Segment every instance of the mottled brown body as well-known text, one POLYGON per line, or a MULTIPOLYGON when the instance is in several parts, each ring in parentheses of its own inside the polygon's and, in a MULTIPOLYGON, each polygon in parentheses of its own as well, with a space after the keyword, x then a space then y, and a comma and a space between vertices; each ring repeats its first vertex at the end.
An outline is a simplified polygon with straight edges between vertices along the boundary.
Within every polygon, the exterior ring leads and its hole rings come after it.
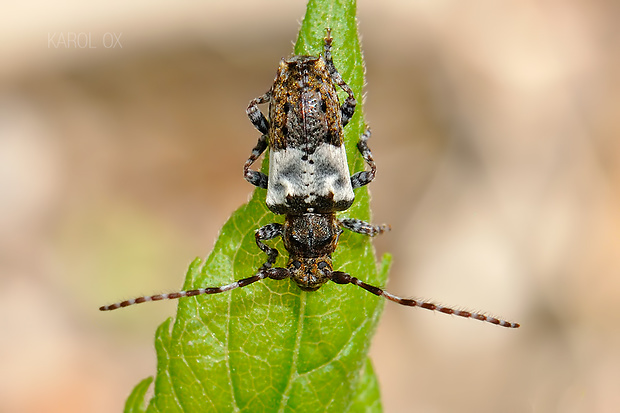
POLYGON ((282 233, 285 248, 289 253, 289 259, 287 267, 291 277, 303 291, 316 291, 322 285, 331 279, 331 274, 333 270, 331 255, 336 249, 339 237, 342 231, 334 214, 306 214, 302 215, 287 215, 282 233))
MULTIPOLYGON (((325 40, 325 52, 323 56, 294 56, 280 62, 273 85, 265 95, 251 102, 247 112, 259 130, 264 127, 271 158, 267 187, 266 205, 276 214, 285 214, 285 225, 273 224, 270 228, 281 236, 289 256, 287 267, 288 275, 303 290, 314 291, 329 280, 333 271, 331 255, 335 250, 342 230, 334 212, 348 209, 354 201, 353 185, 348 168, 343 136, 343 129, 354 113, 356 102, 352 91, 340 76, 331 59, 331 39, 329 35, 325 40), (255 105, 269 102, 269 119, 264 118, 255 105), (342 105, 339 101, 337 91, 339 85, 349 96, 342 105)), ((270 255, 274 253, 257 238, 258 245, 270 255)))
POLYGON ((316 147, 324 142, 337 147, 343 145, 343 134, 342 117, 336 88, 323 57, 301 56, 296 56, 290 59, 283 59, 280 63, 274 84, 271 90, 271 98, 269 106, 270 127, 268 137, 271 150, 283 150, 287 148, 299 148, 308 152, 313 152, 316 147))
POLYGON ((296 56, 281 61, 273 84, 267 93, 251 102, 248 112, 255 125, 265 129, 265 137, 271 153, 269 176, 264 178, 267 189, 266 204, 272 212, 278 214, 331 213, 348 209, 354 201, 353 184, 349 173, 343 137, 343 129, 354 112, 356 103, 352 90, 341 78, 329 55, 329 45, 324 56, 296 56), (269 121, 265 118, 257 107, 259 103, 269 103, 269 121), (349 95, 342 106, 338 99, 337 85, 349 95))
POLYGON ((322 57, 296 56, 281 61, 272 87, 267 93, 251 101, 247 111, 250 120, 262 134, 244 166, 244 177, 254 185, 267 190, 266 203, 270 210, 277 214, 285 214, 285 224, 273 223, 259 228, 255 234, 256 244, 269 257, 256 274, 221 287, 209 287, 173 293, 141 297, 102 307, 99 310, 110 310, 149 301, 219 293, 246 286, 266 278, 277 280, 291 278, 303 291, 314 291, 330 280, 338 284, 354 284, 373 294, 406 306, 418 307, 514 328, 520 325, 482 314, 452 309, 424 301, 400 298, 343 272, 333 270, 332 256, 343 228, 372 237, 390 229, 387 225, 375 226, 357 219, 337 219, 335 212, 348 209, 354 201, 353 189, 366 185, 374 179, 376 167, 367 142, 371 134, 368 129, 360 138, 357 147, 371 170, 349 174, 343 139, 343 129, 354 114, 356 101, 352 90, 344 81, 335 67, 331 57, 332 39, 328 28, 322 57), (263 242, 282 236, 289 258, 286 268, 273 266, 280 252, 263 242), (269 176, 250 168, 268 146, 271 152, 269 176), (257 105, 269 103, 269 120, 263 115, 257 105), (337 85, 348 95, 341 105, 338 99, 337 85))

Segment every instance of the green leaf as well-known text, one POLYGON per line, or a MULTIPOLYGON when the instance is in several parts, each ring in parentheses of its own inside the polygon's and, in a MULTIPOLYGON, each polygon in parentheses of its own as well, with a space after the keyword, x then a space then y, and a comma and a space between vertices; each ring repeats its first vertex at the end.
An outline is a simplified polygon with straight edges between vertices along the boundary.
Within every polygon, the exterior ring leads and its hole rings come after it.
POLYGON ((124 413, 145 413, 145 395, 149 388, 153 380, 153 377, 148 377, 140 382, 134 389, 128 398, 125 405, 124 413))
MULTIPOLYGON (((385 301, 353 285, 326 284, 317 292, 303 292, 290 280, 277 281, 268 279, 230 292, 180 300, 176 320, 168 320, 159 327, 155 337, 158 363, 154 395, 146 412, 205 412, 209 411, 286 412, 314 412, 381 411, 377 382, 366 355, 385 301)), ((359 100, 355 115, 345 130, 349 167, 352 172, 362 170, 365 164, 355 146, 364 128, 361 103, 364 70, 355 17, 355 1, 310 1, 295 49, 295 54, 319 55, 323 50, 323 39, 326 27, 332 28, 334 58, 336 66, 359 100)), ((184 289, 223 285, 253 275, 267 257, 255 244, 254 233, 259 227, 274 222, 283 222, 283 217, 272 214, 265 205, 266 190, 256 189, 249 203, 238 209, 223 227, 212 253, 204 264, 198 258, 190 265, 184 289)), ((345 271, 374 285, 384 285, 390 260, 385 258, 379 273, 369 237, 344 231, 334 256, 334 269, 345 271)), ((366 188, 357 189, 355 204, 341 215, 366 220, 370 219, 369 198, 366 188)), ((270 243, 282 253, 275 265, 286 266, 286 252, 280 239, 270 243)), ((256 142, 248 138, 248 149, 256 142)))
POLYGON ((366 358, 366 364, 362 371, 361 378, 358 384, 357 393, 353 398, 353 402, 349 408, 348 413, 377 412, 381 412, 380 392, 378 382, 374 373, 370 359, 366 358))

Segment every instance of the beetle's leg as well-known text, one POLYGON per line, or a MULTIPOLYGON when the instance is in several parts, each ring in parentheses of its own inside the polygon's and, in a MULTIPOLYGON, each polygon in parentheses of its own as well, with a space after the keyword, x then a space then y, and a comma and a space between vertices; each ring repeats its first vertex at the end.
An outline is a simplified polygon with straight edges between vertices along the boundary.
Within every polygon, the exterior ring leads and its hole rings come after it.
POLYGON ((258 141, 256 145, 247 161, 245 163, 243 168, 244 178, 250 183, 258 187, 262 188, 267 189, 268 183, 268 176, 262 172, 253 170, 251 168, 252 165, 265 150, 268 146, 267 141, 267 135, 262 134, 258 141))
POLYGON ((376 173, 376 165, 373 158, 372 153, 367 143, 367 142, 371 135, 369 127, 362 135, 357 145, 358 149, 366 163, 372 168, 368 171, 363 171, 355 173, 351 178, 351 182, 353 189, 366 185, 374 180, 376 173))
POLYGON ((356 105, 356 100, 353 91, 345 82, 333 63, 331 52, 332 40, 331 31, 328 27, 326 30, 326 36, 324 39, 324 59, 333 81, 338 85, 347 93, 347 97, 341 106, 341 121, 342 127, 346 126, 354 114, 356 105))
POLYGON ((271 99, 272 95, 271 90, 263 95, 258 97, 251 100, 246 111, 247 115, 254 126, 263 134, 267 134, 269 129, 269 123, 263 114, 258 107, 259 103, 260 104, 268 103, 271 99))
POLYGON ((250 156, 244 165, 244 178, 252 184, 258 187, 266 189, 268 185, 268 176, 261 172, 252 170, 251 167, 253 164, 260 156, 264 152, 268 145, 267 138, 269 127, 268 121, 258 107, 258 105, 269 102, 272 96, 271 91, 269 91, 263 95, 252 100, 247 108, 246 112, 251 122, 262 134, 257 143, 250 156))
POLYGON ((269 246, 262 242, 268 240, 275 238, 282 235, 283 231, 283 224, 273 223, 264 226, 258 229, 255 234, 255 238, 257 246, 264 252, 267 254, 268 258, 266 262, 261 266, 260 270, 265 270, 270 268, 274 265, 279 254, 278 250, 269 246))
POLYGON ((357 219, 350 219, 342 219, 338 220, 338 224, 342 227, 354 232, 372 237, 381 234, 390 230, 392 228, 388 225, 373 225, 364 221, 357 219))
POLYGON ((338 271, 333 271, 330 277, 332 281, 338 284, 346 284, 350 283, 358 286, 377 296, 382 296, 389 300, 405 306, 418 307, 433 311, 437 311, 445 314, 454 315, 466 318, 470 318, 510 328, 517 328, 521 326, 517 323, 514 323, 483 314, 450 308, 422 300, 407 299, 398 297, 380 288, 368 284, 346 273, 338 271))

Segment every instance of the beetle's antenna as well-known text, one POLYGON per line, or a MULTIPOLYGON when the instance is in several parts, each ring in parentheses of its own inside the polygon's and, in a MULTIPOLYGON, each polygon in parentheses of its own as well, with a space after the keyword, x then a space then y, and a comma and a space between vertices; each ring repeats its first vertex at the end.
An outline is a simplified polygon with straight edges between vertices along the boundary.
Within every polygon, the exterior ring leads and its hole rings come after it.
POLYGON ((454 315, 466 318, 470 318, 497 325, 509 328, 519 328, 520 324, 510 322, 480 313, 454 309, 449 307, 442 306, 428 301, 401 298, 379 288, 368 284, 346 273, 338 271, 332 272, 331 280, 339 284, 346 284, 350 283, 358 286, 378 296, 382 296, 389 300, 405 306, 418 307, 433 311, 437 311, 445 314, 454 315))
POLYGON ((284 268, 277 267, 259 271, 259 272, 253 276, 236 281, 230 284, 218 287, 210 287, 177 292, 140 297, 100 307, 99 311, 109 311, 129 306, 146 302, 163 300, 176 299, 206 294, 216 294, 247 286, 265 278, 280 280, 288 277, 290 273, 284 268))

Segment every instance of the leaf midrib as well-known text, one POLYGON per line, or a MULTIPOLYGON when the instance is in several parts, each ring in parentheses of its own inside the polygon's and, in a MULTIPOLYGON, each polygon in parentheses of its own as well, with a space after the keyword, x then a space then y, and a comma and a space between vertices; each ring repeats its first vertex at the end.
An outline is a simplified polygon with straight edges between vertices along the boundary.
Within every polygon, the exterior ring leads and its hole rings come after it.
MULTIPOLYGON (((299 355, 299 351, 294 351, 290 369, 286 388, 285 388, 281 399, 280 408, 278 409, 278 413, 283 413, 289 399, 292 385, 295 379, 299 377, 297 373, 297 362, 299 355)), ((298 326, 295 339, 295 349, 300 349, 301 341, 303 335, 303 331, 305 316, 305 311, 308 293, 302 291, 300 295, 300 306, 297 326, 298 326)))

